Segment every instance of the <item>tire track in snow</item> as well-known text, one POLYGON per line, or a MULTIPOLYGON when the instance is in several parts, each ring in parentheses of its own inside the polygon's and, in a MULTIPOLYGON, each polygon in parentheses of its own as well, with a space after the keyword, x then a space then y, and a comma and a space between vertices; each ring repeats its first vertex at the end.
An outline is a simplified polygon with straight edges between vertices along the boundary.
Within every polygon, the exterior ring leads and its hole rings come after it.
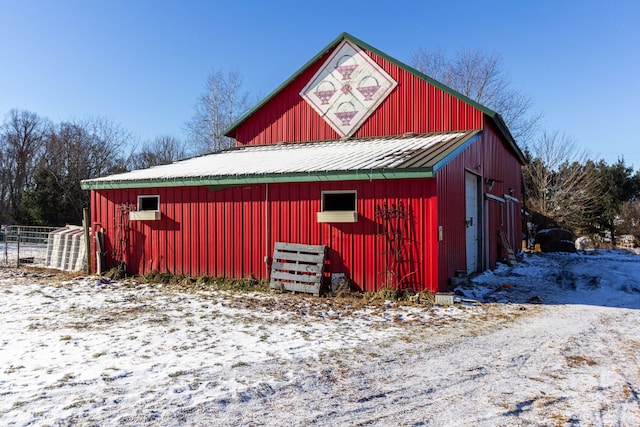
MULTIPOLYGON (((388 425, 401 416, 404 425, 435 423, 439 425, 527 425, 545 420, 561 423, 584 423, 588 425, 620 425, 629 425, 630 418, 635 424, 640 420, 628 403, 621 411, 600 403, 620 399, 611 395, 624 392, 625 384, 638 382, 637 375, 628 381, 623 374, 613 379, 612 387, 598 388, 597 379, 599 370, 615 372, 617 363, 628 360, 629 353, 612 360, 609 349, 619 345, 624 336, 603 339, 611 330, 601 330, 601 324, 617 324, 621 317, 633 316, 637 326, 640 316, 634 311, 618 315, 618 310, 579 306, 546 306, 533 317, 527 316, 496 331, 487 326, 482 334, 475 336, 451 337, 432 348, 429 333, 425 333, 425 342, 420 344, 414 340, 409 344, 399 341, 394 350, 403 357, 392 362, 385 370, 384 381, 378 381, 380 366, 369 370, 367 366, 372 361, 362 360, 352 361, 352 368, 370 388, 359 400, 342 402, 336 405, 331 413, 306 419, 300 424, 321 425, 329 420, 359 425, 388 425), (509 395, 496 395, 496 390, 513 390, 509 395), (607 346, 602 345, 602 339, 613 341, 607 346), (460 354, 467 356, 462 359, 455 359, 460 354), (451 346, 446 346, 446 340, 450 338, 451 346), (585 397, 584 387, 590 390, 585 397)), ((349 396, 353 382, 345 381, 325 392, 335 396, 349 396)), ((637 391, 627 385, 631 399, 637 407, 637 391)), ((632 360, 636 373, 638 367, 637 360, 632 360)), ((634 333, 640 332, 635 326, 634 333)))

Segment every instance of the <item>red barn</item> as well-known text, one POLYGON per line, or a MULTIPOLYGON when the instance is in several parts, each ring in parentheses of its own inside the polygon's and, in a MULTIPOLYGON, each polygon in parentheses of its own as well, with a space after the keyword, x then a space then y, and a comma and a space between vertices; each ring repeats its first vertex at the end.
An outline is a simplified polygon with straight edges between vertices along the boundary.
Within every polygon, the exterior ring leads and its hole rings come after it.
POLYGON ((448 291, 452 276, 489 269, 507 256, 499 234, 503 232, 512 247, 519 247, 521 239, 521 167, 525 160, 500 115, 347 34, 342 34, 226 131, 238 142, 235 148, 166 165, 83 181, 83 188, 91 191, 91 221, 94 230, 103 229, 107 265, 126 264, 129 273, 140 274, 157 271, 193 276, 204 275, 241 278, 249 275, 267 279, 275 241, 328 246, 328 272, 345 274, 356 288, 372 292, 388 286, 418 290, 448 291))

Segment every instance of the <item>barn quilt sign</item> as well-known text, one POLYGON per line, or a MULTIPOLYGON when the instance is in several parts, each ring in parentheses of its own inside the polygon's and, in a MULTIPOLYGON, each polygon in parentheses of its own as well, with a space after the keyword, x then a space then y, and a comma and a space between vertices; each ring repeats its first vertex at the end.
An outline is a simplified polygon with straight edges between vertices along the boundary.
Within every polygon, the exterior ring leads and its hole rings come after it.
POLYGON ((390 93, 398 83, 357 46, 344 39, 299 94, 341 137, 350 137, 390 93))

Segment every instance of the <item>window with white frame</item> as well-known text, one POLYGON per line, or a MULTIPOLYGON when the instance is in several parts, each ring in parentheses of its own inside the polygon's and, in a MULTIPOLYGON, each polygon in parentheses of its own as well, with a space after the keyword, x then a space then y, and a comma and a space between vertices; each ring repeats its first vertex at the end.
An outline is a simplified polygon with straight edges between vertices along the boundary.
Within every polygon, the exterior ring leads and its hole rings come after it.
POLYGON ((316 213, 318 222, 336 223, 353 222, 357 222, 358 217, 357 208, 357 195, 355 190, 344 190, 340 191, 323 191, 321 194, 321 212, 316 213))
POLYGON ((135 221, 147 221, 158 220, 161 218, 160 209, 160 195, 139 195, 137 199, 137 210, 129 212, 129 219, 135 221))
POLYGON ((159 211, 159 199, 160 199, 159 195, 138 195, 137 211, 159 211))

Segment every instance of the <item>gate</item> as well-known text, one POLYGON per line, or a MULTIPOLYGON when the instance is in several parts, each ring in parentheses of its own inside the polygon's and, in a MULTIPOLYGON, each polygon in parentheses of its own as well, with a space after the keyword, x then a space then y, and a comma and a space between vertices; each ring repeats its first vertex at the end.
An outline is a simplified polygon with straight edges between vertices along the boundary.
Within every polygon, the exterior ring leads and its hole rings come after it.
POLYGON ((26 264, 31 265, 45 267, 47 258, 47 245, 50 233, 60 227, 28 226, 13 225, 9 226, 4 226, 0 240, 0 266, 9 267, 15 267, 26 264))

